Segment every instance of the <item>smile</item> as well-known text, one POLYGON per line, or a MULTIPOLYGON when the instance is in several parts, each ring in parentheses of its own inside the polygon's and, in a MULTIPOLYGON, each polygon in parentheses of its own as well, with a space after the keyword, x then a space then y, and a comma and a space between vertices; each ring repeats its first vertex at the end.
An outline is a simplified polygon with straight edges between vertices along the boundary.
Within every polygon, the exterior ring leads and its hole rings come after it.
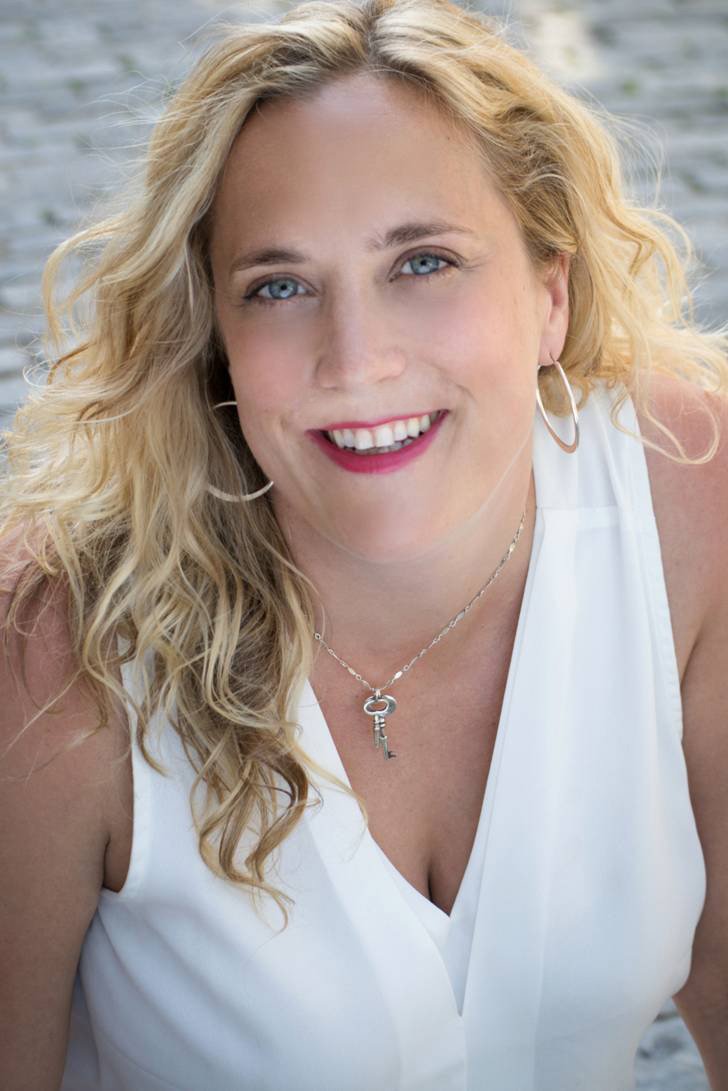
POLYGON ((368 428, 345 428, 329 430, 317 430, 307 433, 328 458, 343 469, 355 473, 387 473, 403 468, 426 451, 434 440, 448 414, 448 410, 438 410, 418 417, 405 418, 368 428))
POLYGON ((394 451, 410 444, 422 434, 429 430, 443 411, 438 410, 419 416, 394 420, 369 428, 343 428, 325 432, 326 437, 339 448, 354 450, 358 452, 377 453, 394 451))

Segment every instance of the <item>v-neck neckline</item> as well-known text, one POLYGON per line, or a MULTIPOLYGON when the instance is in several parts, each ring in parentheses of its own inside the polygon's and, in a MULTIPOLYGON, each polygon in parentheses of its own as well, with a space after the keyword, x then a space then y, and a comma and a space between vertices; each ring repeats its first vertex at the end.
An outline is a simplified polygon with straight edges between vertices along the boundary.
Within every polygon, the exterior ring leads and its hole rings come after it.
MULTIPOLYGON (((463 910, 464 895, 472 884, 477 885, 473 871, 484 862, 486 839, 491 822, 500 764, 510 721, 509 715, 527 623, 536 563, 543 539, 544 527, 543 513, 538 503, 539 495, 536 470, 534 465, 535 517, 531 550, 495 739, 475 835, 466 866, 449 915, 413 886, 392 862, 366 826, 362 836, 362 847, 366 844, 370 856, 391 885, 404 884, 415 898, 422 900, 424 912, 434 915, 435 927, 440 932, 445 924, 448 930, 463 910)), ((324 745, 323 764, 351 790, 352 786, 330 729, 310 681, 306 679, 301 698, 302 703, 315 707, 315 716, 319 721, 320 737, 324 745)), ((398 891, 405 899, 406 891, 398 891)))

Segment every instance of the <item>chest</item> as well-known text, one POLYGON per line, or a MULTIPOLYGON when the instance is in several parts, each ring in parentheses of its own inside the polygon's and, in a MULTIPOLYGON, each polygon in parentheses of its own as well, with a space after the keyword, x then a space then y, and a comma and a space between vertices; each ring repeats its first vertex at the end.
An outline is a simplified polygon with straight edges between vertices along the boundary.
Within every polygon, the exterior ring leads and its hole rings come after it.
MULTIPOLYGON (((325 663, 325 674, 313 687, 351 785, 366 804, 371 835, 391 863, 414 888, 449 915, 467 867, 481 815, 506 694, 523 596, 522 585, 511 609, 497 626, 482 630, 473 641, 474 658, 459 670, 454 661, 438 672, 431 661, 429 674, 422 674, 419 693, 415 672, 407 680, 409 688, 397 692, 398 708, 387 724, 388 743, 398 758, 387 761, 374 746, 371 729, 362 707, 367 692, 337 678, 335 664, 325 663)), ((679 530, 669 513, 670 498, 663 480, 655 487, 655 505, 679 676, 683 678, 702 617, 698 570, 685 566, 679 530)))
POLYGON ((346 694, 338 686, 318 687, 317 698, 351 784, 365 802, 369 820, 369 832, 393 865, 414 888, 449 915, 470 855, 481 812, 496 741, 516 623, 512 623, 493 644, 486 670, 453 678, 451 671, 446 674, 447 686, 439 687, 428 674, 418 687, 414 674, 397 697, 397 710, 387 723, 388 746, 397 756, 389 760, 374 745, 372 728, 362 708, 367 693, 345 686, 346 694))

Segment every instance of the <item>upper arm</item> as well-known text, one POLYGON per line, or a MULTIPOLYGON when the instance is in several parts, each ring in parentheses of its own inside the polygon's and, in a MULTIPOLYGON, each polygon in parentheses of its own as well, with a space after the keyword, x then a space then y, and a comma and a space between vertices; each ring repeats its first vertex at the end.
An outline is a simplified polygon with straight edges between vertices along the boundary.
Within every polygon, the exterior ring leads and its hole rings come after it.
MULTIPOLYGON (((690 976, 674 999, 700 1050, 713 1089, 728 1089, 728 446, 724 440, 713 462, 706 465, 701 490, 706 502, 703 515, 708 543, 703 554, 708 558, 707 584, 709 591, 703 621, 684 675, 682 690, 684 730, 683 742, 693 809, 706 865, 707 882, 705 906, 695 935, 690 976)), ((728 433, 728 409, 722 411, 722 429, 728 433)))
POLYGON ((695 935, 690 976, 674 999, 698 1046, 713 1087, 725 1091, 728 1082, 728 594, 723 593, 710 613, 693 651, 683 685, 685 720, 684 744, 692 805, 705 861, 707 882, 705 904, 695 935))
MULTIPOLYGON (((0 1048, 0 1085, 8 1091, 30 1087, 42 1091, 59 1087, 65 1061, 73 983, 83 940, 97 905, 109 833, 104 802, 115 754, 112 732, 104 730, 65 753, 63 745, 85 734, 99 719, 89 694, 72 685, 57 711, 44 714, 11 746, 23 726, 65 684, 72 666, 64 608, 60 598, 29 619, 33 632, 27 639, 24 684, 19 641, 13 634, 0 659, 0 1009, 3 1013, 3 1033, 0 1048)), ((4 620, 8 599, 0 597, 0 622, 4 620)))

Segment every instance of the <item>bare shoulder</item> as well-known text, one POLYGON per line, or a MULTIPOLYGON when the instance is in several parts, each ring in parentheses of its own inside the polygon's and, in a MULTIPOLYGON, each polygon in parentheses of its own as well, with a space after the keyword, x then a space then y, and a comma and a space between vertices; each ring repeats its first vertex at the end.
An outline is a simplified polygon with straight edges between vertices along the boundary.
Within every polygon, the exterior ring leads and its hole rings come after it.
POLYGON ((115 796, 121 753, 121 719, 111 714, 111 726, 88 735, 98 717, 95 703, 87 688, 78 684, 68 627, 67 597, 58 588, 41 587, 13 619, 9 616, 21 566, 32 558, 17 542, 6 539, 0 545, 0 749, 0 927, 0 1004, 7 1033, 2 1052, 2 1086, 58 1087, 64 1067, 74 978, 86 932, 95 912, 103 880, 105 855, 110 835, 110 802, 115 796))
MULTIPOLYGON (((700 633, 715 602, 715 595, 723 590, 728 529, 728 400, 707 392, 680 378, 656 375, 651 379, 649 410, 681 443, 688 457, 699 457, 708 451, 715 437, 710 413, 719 421, 720 443, 712 459, 706 463, 689 465, 681 464, 648 446, 644 448, 662 555, 680 673, 682 681, 700 633)), ((678 453, 671 440, 637 409, 640 430, 643 436, 659 446, 678 453)))
MULTIPOLYGON (((683 380, 658 378, 653 383, 650 410, 680 439, 691 458, 706 453, 713 441, 713 427, 705 407, 713 410, 720 430, 720 444, 712 459, 703 465, 681 466, 646 447, 646 456, 677 644, 683 627, 681 686, 684 730, 683 743, 691 802, 706 867, 706 900, 694 941, 689 979, 674 999, 697 1044, 712 1085, 718 1087, 728 1068, 728 1040, 725 1035, 728 1007, 728 833, 728 573, 728 399, 695 388, 683 380)), ((664 444, 659 431, 638 413, 641 432, 654 442, 664 444)))
POLYGON ((680 467, 650 451, 648 457, 657 518, 665 528, 674 571, 672 595, 684 596, 692 586, 699 606, 697 629, 685 667, 681 685, 684 727, 683 744, 691 801, 706 868, 706 899, 694 940, 689 979, 674 999, 698 1046, 712 1086, 720 1086, 728 1067, 728 1042, 725 1032, 728 1010, 728 858, 728 579, 728 400, 673 382, 662 383, 656 399, 657 415, 681 437, 690 456, 705 452, 712 441, 712 428, 703 407, 710 404, 718 419, 722 439, 712 461, 697 467, 680 467))
POLYGON ((60 787, 69 795, 82 789, 86 800, 96 796, 101 807, 100 824, 104 829, 110 784, 116 783, 115 768, 128 736, 128 721, 118 702, 107 700, 108 727, 91 736, 89 730, 98 720, 97 706, 88 687, 75 678, 76 664, 72 653, 68 620, 68 597, 59 584, 43 586, 31 600, 26 600, 13 625, 9 624, 8 611, 16 589, 19 566, 31 560, 28 552, 15 540, 0 543, 0 632, 2 636, 2 751, 4 761, 17 772, 27 776, 29 786, 33 775, 51 767, 56 758, 66 767, 60 787), (59 703, 40 716, 40 711, 59 694, 59 703))
MULTIPOLYGON (((26 810, 46 820, 58 835, 63 828, 71 850, 84 854, 84 863, 99 879, 100 888, 113 833, 131 824, 132 790, 128 719, 120 703, 106 696, 107 725, 91 735, 90 730, 98 723, 99 709, 89 687, 77 678, 68 625, 68 598, 59 585, 42 587, 32 599, 25 602, 13 625, 9 624, 8 612, 16 589, 21 566, 30 562, 31 556, 16 535, 0 543, 0 778, 3 782, 4 800, 17 817, 26 810), (60 694, 60 699, 46 711, 41 711, 60 694)), ((35 820, 33 828, 41 831, 44 823, 35 820)))

